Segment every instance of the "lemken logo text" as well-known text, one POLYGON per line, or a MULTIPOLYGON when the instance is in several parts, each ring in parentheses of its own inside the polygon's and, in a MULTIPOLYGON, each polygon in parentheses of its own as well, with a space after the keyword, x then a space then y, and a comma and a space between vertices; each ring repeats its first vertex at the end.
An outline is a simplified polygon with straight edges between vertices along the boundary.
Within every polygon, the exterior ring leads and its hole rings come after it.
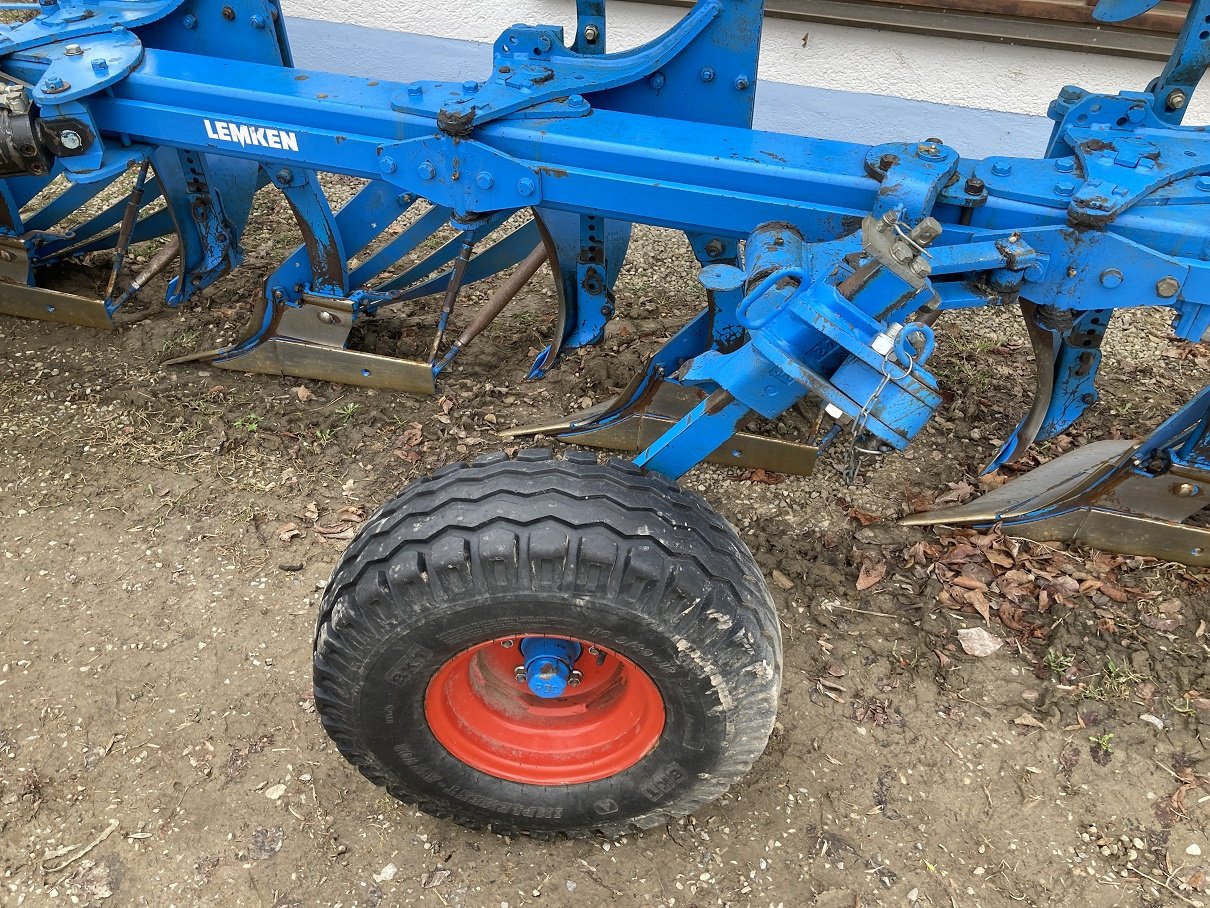
POLYGON ((204 124, 208 138, 236 143, 242 146, 256 146, 297 152, 299 148, 295 132, 264 127, 257 127, 226 121, 205 119, 204 124))

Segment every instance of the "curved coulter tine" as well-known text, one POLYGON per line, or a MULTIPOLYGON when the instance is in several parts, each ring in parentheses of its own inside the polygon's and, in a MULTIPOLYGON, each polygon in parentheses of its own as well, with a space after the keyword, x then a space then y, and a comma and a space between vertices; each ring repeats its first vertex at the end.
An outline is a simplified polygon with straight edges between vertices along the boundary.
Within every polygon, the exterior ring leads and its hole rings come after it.
POLYGON ((1210 504, 1210 386, 1141 442, 1114 440, 1095 442, 1070 452, 964 505, 910 516, 900 522, 906 525, 1001 526, 1006 533, 1039 541, 1057 541, 1195 565, 1210 566, 1210 529, 1196 516, 1210 504))

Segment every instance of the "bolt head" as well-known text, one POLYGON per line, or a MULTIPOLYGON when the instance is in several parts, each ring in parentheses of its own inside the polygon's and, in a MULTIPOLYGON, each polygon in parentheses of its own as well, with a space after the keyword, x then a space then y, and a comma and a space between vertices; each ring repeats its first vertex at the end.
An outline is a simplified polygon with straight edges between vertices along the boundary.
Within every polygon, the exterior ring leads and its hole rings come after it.
POLYGON ((587 43, 596 43, 600 34, 598 26, 594 24, 589 24, 584 29, 584 37, 587 43))
POLYGON ((64 148, 71 150, 79 149, 82 145, 82 140, 79 134, 73 131, 68 130, 63 132, 59 135, 60 142, 64 148))
POLYGON ((665 85, 666 79, 663 73, 656 72, 649 79, 649 84, 652 89, 659 90, 665 85))
POLYGON ((1011 175, 1012 171, 1012 165, 1007 162, 997 161, 992 166, 992 173, 997 176, 1004 177, 1011 175))
POLYGON ((510 648, 514 646, 514 640, 511 638, 506 638, 500 641, 500 645, 504 648, 510 648))
POLYGON ((1198 178, 1195 185, 1199 191, 1210 192, 1210 176, 1203 176, 1198 178))
POLYGON ((1168 110, 1172 111, 1176 111, 1184 109, 1188 102, 1188 95, 1180 89, 1176 89, 1167 96, 1165 103, 1168 110))
POLYGON ((587 101, 582 95, 573 95, 568 98, 567 103, 570 108, 575 109, 581 109, 589 105, 587 101))
POLYGON ((1072 102, 1080 100, 1084 94, 1083 90, 1075 86, 1068 85, 1062 88, 1060 92, 1060 97, 1063 101, 1072 102))
POLYGON ((1127 110, 1127 117, 1130 122, 1135 123, 1140 123, 1145 119, 1146 113, 1145 107, 1141 105, 1134 105, 1127 110))
POLYGON ((750 86, 750 79, 745 75, 739 75, 734 82, 734 87, 739 91, 746 91, 750 86))
POLYGON ((1175 494, 1180 497, 1193 497, 1200 494, 1200 488, 1196 484, 1185 482, 1177 485, 1174 490, 1175 494))
POLYGON ((1064 197, 1069 197, 1073 195, 1075 189, 1074 184, 1069 181, 1062 181, 1054 185, 1054 192, 1058 195, 1064 197))
POLYGON ((702 81, 708 83, 713 81, 716 75, 715 70, 711 67, 707 66, 702 69, 699 74, 702 81))
POLYGON ((480 87, 480 82, 473 80, 467 80, 462 83, 462 89, 464 93, 472 94, 478 91, 480 87))
POLYGON ((409 83, 407 90, 408 95, 414 97, 421 96, 423 93, 423 85, 418 82, 409 83))
POLYGON ((57 76, 51 76, 43 80, 42 86, 45 92, 52 93, 58 93, 64 91, 68 87, 64 80, 57 76))
POLYGON ((417 171, 421 179, 426 180, 430 180, 434 179, 436 175, 436 171, 431 162, 425 161, 418 166, 417 171))
POLYGON ((524 197, 532 196, 536 191, 536 186, 532 180, 528 178, 523 178, 517 182, 517 190, 520 195, 524 197))
POLYGON ((90 63, 95 74, 102 74, 108 71, 108 62, 103 58, 94 58, 90 63))
POLYGON ((495 183, 494 178, 490 172, 482 171, 477 176, 476 181, 478 186, 484 190, 489 190, 493 188, 495 183))
POLYGON ((252 15, 249 21, 253 28, 260 30, 266 28, 267 22, 263 16, 259 15, 252 15))
POLYGON ((83 54, 83 47, 77 43, 70 43, 64 49, 64 54, 68 56, 78 56, 83 54))
POLYGON ((325 324, 335 324, 339 322, 339 318, 333 313, 327 310, 321 310, 318 314, 318 319, 325 324))
POLYGON ((192 30, 196 28, 197 24, 197 18, 192 14, 186 14, 181 21, 181 25, 188 30, 192 30))
POLYGON ((394 173, 397 169, 397 163, 391 156, 385 156, 380 159, 380 169, 385 173, 394 173))
POLYGON ((1075 162, 1074 158, 1068 157, 1054 159, 1054 168, 1057 172, 1066 174, 1074 172, 1075 162))
POLYGON ((1166 276, 1158 281, 1156 285, 1156 293, 1160 298, 1169 299, 1177 295, 1181 287, 1179 280, 1171 276, 1166 276))

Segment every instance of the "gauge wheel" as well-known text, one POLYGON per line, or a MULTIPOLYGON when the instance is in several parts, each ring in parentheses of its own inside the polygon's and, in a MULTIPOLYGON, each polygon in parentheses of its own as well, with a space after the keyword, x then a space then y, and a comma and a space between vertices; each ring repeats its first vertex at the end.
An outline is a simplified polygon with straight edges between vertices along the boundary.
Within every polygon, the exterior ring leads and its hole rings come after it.
POLYGON ((584 451, 557 460, 547 451, 527 450, 510 459, 501 453, 444 468, 408 487, 376 512, 349 546, 325 592, 315 640, 314 673, 316 707, 324 726, 346 758, 368 779, 431 814, 502 832, 619 834, 681 817, 716 799, 747 773, 765 748, 774 723, 781 672, 781 641, 775 609, 752 556, 732 528, 700 498, 623 460, 603 463, 584 451))

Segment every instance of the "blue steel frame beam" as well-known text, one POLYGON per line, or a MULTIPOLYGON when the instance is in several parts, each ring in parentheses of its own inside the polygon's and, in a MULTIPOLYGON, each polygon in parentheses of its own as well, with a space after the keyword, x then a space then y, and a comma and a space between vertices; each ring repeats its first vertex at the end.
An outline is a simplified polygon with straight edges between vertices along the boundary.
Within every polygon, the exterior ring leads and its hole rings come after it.
MULTIPOLYGON (((778 219, 795 223, 809 243, 851 233, 861 216, 873 208, 881 184, 865 173, 866 146, 594 109, 589 116, 501 121, 483 126, 459 147, 469 154, 480 153, 483 164, 513 164, 537 171, 541 186, 529 202, 572 211, 588 211, 635 222, 741 238, 761 223, 778 219)), ((393 111, 390 102, 407 86, 338 75, 222 61, 165 51, 148 50, 142 67, 88 105, 103 133, 124 135, 131 140, 257 160, 267 167, 302 166, 359 177, 385 179, 406 190, 444 203, 442 174, 430 180, 417 173, 411 140, 428 140, 456 152, 453 138, 436 138, 433 120, 393 111), (207 134, 205 120, 231 121, 296 133, 300 151, 216 141, 207 134), (383 169, 388 156, 396 170, 383 169)), ((970 220, 1000 229, 1066 224, 1066 210, 1055 207, 1051 193, 1038 189, 1036 202, 990 197, 970 220)), ((1205 207, 1174 204, 1152 211, 1141 205, 1110 228, 1145 230, 1157 251, 1179 253, 1188 231, 1168 228, 1176 221, 1204 222, 1205 207)), ((934 213, 946 226, 940 245, 970 241, 980 229, 960 222, 965 209, 941 203, 934 213)), ((508 210, 525 204, 514 195, 497 198, 474 187, 452 193, 448 201, 479 203, 475 211, 508 210)), ((36 80, 41 67, 16 61, 6 68, 21 79, 36 80)))

